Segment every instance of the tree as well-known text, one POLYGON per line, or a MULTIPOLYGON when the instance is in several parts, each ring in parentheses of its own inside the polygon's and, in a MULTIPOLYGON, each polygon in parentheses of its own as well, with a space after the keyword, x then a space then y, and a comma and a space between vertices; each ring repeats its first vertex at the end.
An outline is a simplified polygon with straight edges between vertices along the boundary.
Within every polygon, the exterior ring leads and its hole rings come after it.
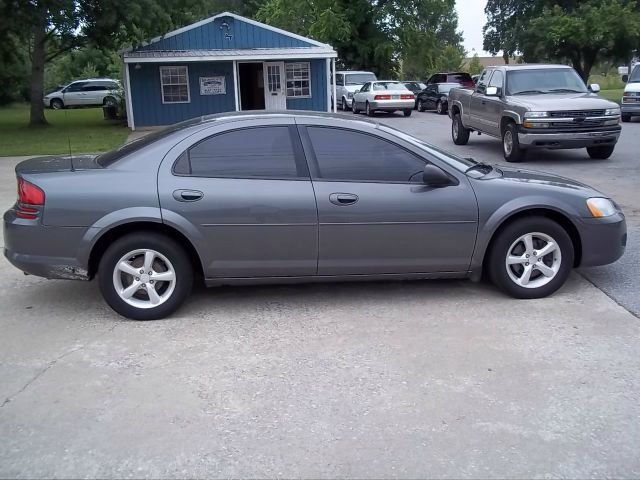
POLYGON ((126 0, 103 0, 99 1, 75 0, 0 0, 0 18, 5 19, 0 25, 0 44, 4 44, 3 39, 14 37, 20 42, 28 45, 30 64, 30 126, 46 125, 42 100, 44 85, 45 66, 60 55, 86 45, 114 46, 123 42, 138 42, 146 38, 169 30, 182 20, 188 19, 193 5, 197 0, 140 0, 133 2, 126 0))
POLYGON ((511 56, 518 52, 523 54, 524 60, 531 61, 551 60, 561 62, 570 62, 586 82, 594 63, 609 60, 626 60, 640 41, 640 1, 634 0, 489 0, 486 9, 488 21, 484 28, 484 48, 495 54, 502 50, 505 55, 511 56))
POLYGON ((483 70, 484 68, 481 62, 477 53, 476 51, 473 56, 468 65, 468 70, 471 75, 476 75, 480 74, 483 70))

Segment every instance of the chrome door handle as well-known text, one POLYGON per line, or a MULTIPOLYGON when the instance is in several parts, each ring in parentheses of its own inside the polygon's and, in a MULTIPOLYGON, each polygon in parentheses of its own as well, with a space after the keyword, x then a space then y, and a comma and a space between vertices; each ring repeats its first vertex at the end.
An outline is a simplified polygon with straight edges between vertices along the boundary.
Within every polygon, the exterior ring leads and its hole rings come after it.
POLYGON ((204 196, 203 192, 195 190, 175 190, 173 193, 173 198, 178 201, 183 202, 194 202, 199 200, 203 198, 204 196))
POLYGON ((341 206, 346 206, 355 204, 359 200, 358 196, 354 194, 344 193, 332 193, 329 197, 330 202, 336 205, 341 206))

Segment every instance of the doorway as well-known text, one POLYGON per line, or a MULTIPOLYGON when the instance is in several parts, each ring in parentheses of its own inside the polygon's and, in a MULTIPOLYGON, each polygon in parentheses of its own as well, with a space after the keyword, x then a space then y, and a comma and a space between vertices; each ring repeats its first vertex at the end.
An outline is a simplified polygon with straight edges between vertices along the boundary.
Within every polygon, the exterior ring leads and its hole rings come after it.
POLYGON ((240 97, 240 110, 265 110, 264 77, 264 69, 262 61, 257 63, 237 63, 238 70, 240 97))

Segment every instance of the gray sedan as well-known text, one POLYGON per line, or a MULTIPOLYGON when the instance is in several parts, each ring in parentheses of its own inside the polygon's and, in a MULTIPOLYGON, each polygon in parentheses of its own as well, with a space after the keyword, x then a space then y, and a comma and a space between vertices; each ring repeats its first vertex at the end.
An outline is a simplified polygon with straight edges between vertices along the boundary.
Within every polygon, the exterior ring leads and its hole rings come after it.
POLYGON ((274 114, 246 113, 211 116, 178 124, 99 156, 33 158, 17 165, 18 202, 4 214, 5 255, 14 266, 27 273, 55 279, 97 279, 106 302, 117 312, 132 319, 157 319, 174 313, 188 295, 195 277, 209 285, 377 279, 480 278, 484 270, 499 288, 516 298, 540 298, 560 289, 573 267, 607 264, 622 256, 626 242, 626 223, 620 208, 604 194, 575 181, 542 173, 491 166, 454 156, 389 127, 370 122, 323 114, 286 112, 274 114))

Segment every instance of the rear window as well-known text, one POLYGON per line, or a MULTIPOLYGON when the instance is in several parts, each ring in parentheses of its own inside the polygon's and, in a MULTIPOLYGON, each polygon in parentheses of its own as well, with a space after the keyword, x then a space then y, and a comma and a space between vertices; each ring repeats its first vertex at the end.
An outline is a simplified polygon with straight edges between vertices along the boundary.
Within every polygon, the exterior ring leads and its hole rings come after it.
POLYGON ((457 73, 453 74, 448 74, 447 77, 447 82, 454 82, 458 83, 467 82, 473 82, 472 78, 471 78, 470 74, 466 73, 457 73))
POLYGON ((408 90, 406 86, 399 82, 377 82, 373 84, 373 91, 392 90, 408 90))

